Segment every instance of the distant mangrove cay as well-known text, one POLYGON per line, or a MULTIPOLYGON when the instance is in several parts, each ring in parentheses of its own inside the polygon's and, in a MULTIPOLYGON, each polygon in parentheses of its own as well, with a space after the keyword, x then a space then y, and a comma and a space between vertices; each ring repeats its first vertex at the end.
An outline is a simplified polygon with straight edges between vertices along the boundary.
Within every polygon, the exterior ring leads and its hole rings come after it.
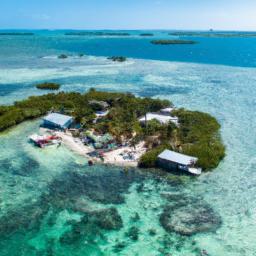
POLYGON ((196 41, 188 40, 152 40, 151 43, 157 45, 183 45, 194 44, 198 43, 196 41))
POLYGON ((130 34, 125 32, 94 32, 82 31, 80 32, 69 32, 65 33, 65 35, 70 36, 130 36, 130 34))
POLYGON ((44 82, 46 83, 37 84, 36 87, 37 89, 46 90, 58 90, 60 88, 60 84, 48 82, 44 82))

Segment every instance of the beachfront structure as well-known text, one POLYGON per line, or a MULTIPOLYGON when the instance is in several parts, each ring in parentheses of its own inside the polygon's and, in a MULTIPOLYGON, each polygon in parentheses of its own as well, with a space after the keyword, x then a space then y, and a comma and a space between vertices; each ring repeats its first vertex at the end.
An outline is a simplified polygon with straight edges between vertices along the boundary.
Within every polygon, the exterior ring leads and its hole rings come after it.
POLYGON ((171 114, 174 109, 173 107, 166 107, 168 108, 161 109, 160 112, 161 114, 166 115, 171 115, 171 114))
POLYGON ((177 126, 178 124, 178 117, 174 117, 170 116, 157 113, 147 113, 147 114, 139 119, 140 123, 146 124, 145 123, 148 121, 154 120, 154 119, 158 121, 162 124, 166 124, 170 122, 172 122, 176 124, 177 126))
POLYGON ((70 128, 70 127, 74 120, 73 121, 73 117, 57 113, 51 113, 49 114, 43 118, 43 126, 55 128, 61 129, 65 129, 70 128))
POLYGON ((109 111, 108 110, 106 111, 96 111, 96 113, 95 113, 97 118, 99 118, 104 117, 108 115, 109 111))
POLYGON ((168 150, 165 150, 159 155, 157 160, 159 167, 163 168, 167 170, 181 172, 186 172, 195 175, 200 175, 203 169, 195 167, 196 162, 197 164, 198 158, 186 155, 172 151, 168 150))

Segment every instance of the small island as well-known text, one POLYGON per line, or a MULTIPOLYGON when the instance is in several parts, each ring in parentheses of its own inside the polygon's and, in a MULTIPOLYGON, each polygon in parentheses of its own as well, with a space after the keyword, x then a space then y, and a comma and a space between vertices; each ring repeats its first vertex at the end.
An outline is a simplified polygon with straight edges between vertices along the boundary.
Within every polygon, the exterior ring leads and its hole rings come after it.
POLYGON ((61 54, 57 57, 60 59, 67 59, 69 57, 65 54, 61 54))
MULTIPOLYGON (((76 152, 90 159, 89 164, 99 161, 105 164, 111 164, 123 166, 137 166, 143 168, 152 168, 159 167, 158 163, 159 155, 167 150, 171 150, 171 154, 187 154, 198 160, 195 167, 199 166, 204 170, 209 170, 216 167, 225 155, 225 149, 219 132, 220 126, 216 119, 208 114, 200 112, 174 108, 170 101, 157 99, 136 97, 131 93, 103 92, 92 89, 86 93, 82 94, 74 92, 67 93, 49 94, 41 96, 32 96, 25 100, 15 102, 12 106, 0 106, 0 132, 5 130, 24 121, 44 116, 44 124, 53 124, 52 134, 45 137, 35 135, 30 137, 40 146, 52 137, 57 142, 59 137, 65 145, 76 152)), ((49 126, 45 131, 49 131, 49 126)))
POLYGON ((128 59, 126 57, 122 56, 114 56, 106 58, 115 62, 124 62, 128 59))
POLYGON ((151 43, 157 45, 183 45, 194 44, 198 43, 196 41, 188 40, 152 40, 151 43))
POLYGON ((65 35, 70 36, 130 36, 130 34, 125 32, 96 32, 80 31, 76 31, 72 32, 69 32, 65 33, 65 35))
POLYGON ((168 34, 172 36, 195 37, 200 37, 219 38, 248 38, 252 37, 252 38, 256 37, 256 33, 254 32, 217 32, 211 31, 203 32, 205 31, 200 32, 186 31, 176 31, 178 32, 173 32, 168 34))
POLYGON ((142 33, 139 35, 143 37, 143 36, 146 37, 150 37, 155 35, 152 33, 142 33))
POLYGON ((60 86, 60 84, 56 83, 48 82, 44 82, 46 83, 37 84, 36 87, 37 89, 44 90, 59 90, 60 86))
POLYGON ((33 36, 34 34, 35 33, 27 32, 0 32, 0 36, 33 36))

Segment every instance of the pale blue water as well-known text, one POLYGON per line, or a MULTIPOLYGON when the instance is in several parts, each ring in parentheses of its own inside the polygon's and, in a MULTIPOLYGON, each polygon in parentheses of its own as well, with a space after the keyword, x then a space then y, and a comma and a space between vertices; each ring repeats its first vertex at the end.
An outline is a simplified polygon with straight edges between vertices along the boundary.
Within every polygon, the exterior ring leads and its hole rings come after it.
MULTIPOLYGON (((34 84, 41 81, 57 81, 63 84, 62 89, 66 91, 84 91, 91 87, 106 90, 129 91, 141 96, 150 96, 171 99, 177 106, 209 112, 218 118, 222 126, 222 136, 227 148, 227 156, 217 169, 198 178, 167 176, 148 172, 132 171, 125 173, 119 168, 96 166, 90 169, 86 165, 86 160, 73 154, 63 147, 57 149, 38 150, 27 142, 27 136, 37 130, 39 121, 25 123, 0 137, 0 255, 141 255, 150 256, 171 254, 177 256, 200 255, 200 251, 206 249, 209 255, 228 256, 256 256, 256 176, 255 172, 256 122, 255 114, 256 104, 255 38, 192 38, 201 42, 197 45, 181 46, 156 46, 149 43, 152 38, 142 38, 136 35, 142 32, 133 31, 131 37, 65 37, 62 32, 36 31, 36 36, 0 36, 0 104, 8 104, 31 95, 43 93, 34 88, 34 84), (184 221, 189 219, 195 227, 203 225, 200 221, 196 222, 194 209, 207 206, 208 214, 214 211, 212 218, 221 219, 221 225, 209 232, 197 233, 190 237, 181 236, 177 230, 178 227, 184 228, 184 221), (110 207, 116 208, 123 222, 123 226, 120 230, 106 231, 92 221, 93 212, 110 207), (164 230, 159 221, 164 208, 173 204, 177 204, 170 213, 177 232, 168 233, 164 230), (123 55, 130 57, 126 63, 112 63, 103 56, 123 55), (126 235, 130 227, 136 226, 139 230, 138 240, 134 241, 126 235), (74 54, 66 60, 59 60, 56 56, 61 53, 74 54), (82 221, 84 215, 89 215, 89 222, 82 221), (76 55, 82 52, 89 54, 81 58, 76 55), (154 229, 155 235, 149 234, 149 229, 154 229), (167 199, 166 194, 178 196, 167 199), (135 222, 136 212, 141 217, 135 222)), ((166 38, 166 32, 158 31, 155 38, 166 38)))

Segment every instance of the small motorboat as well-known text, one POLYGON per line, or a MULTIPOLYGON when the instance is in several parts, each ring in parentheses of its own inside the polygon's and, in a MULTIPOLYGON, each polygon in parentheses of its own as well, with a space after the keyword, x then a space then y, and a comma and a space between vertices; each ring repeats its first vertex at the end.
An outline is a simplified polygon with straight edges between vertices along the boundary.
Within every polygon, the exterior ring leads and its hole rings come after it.
POLYGON ((189 166, 188 171, 189 173, 193 175, 201 175, 202 171, 202 168, 190 167, 189 166))
POLYGON ((57 135, 42 135, 34 134, 29 137, 32 142, 37 146, 41 148, 43 148, 47 146, 54 145, 60 145, 62 140, 61 137, 55 136, 57 135))

